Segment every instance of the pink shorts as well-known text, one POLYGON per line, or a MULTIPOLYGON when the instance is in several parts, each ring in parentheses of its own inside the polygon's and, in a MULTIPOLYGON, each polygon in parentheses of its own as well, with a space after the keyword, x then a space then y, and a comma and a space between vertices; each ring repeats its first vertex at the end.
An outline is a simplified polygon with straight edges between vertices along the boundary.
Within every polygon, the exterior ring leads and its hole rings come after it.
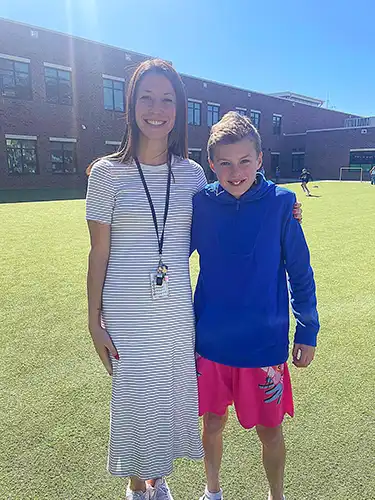
POLYGON ((294 408, 290 376, 287 364, 263 368, 235 368, 210 361, 202 357, 198 357, 197 362, 199 398, 199 416, 209 412, 219 415, 224 415, 228 406, 234 404, 239 422, 244 428, 249 429, 255 426, 260 425, 267 427, 276 427, 283 422, 285 414, 294 415, 294 408))

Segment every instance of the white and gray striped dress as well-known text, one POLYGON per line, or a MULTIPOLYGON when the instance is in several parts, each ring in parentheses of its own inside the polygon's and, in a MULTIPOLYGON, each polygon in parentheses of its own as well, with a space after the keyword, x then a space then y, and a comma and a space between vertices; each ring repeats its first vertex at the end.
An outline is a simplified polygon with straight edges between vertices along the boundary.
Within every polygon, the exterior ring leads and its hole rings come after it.
MULTIPOLYGON (((113 371, 108 469, 112 474, 120 476, 136 476, 147 480, 172 473, 174 459, 181 457, 196 459, 203 457, 198 422, 198 405, 194 347, 195 335, 189 267, 190 235, 192 212, 192 198, 206 183, 203 169, 193 161, 173 157, 172 166, 175 183, 172 179, 169 213, 165 233, 163 260, 169 267, 169 298, 154 300, 151 294, 150 273, 156 270, 159 262, 158 245, 149 204, 135 163, 127 165, 108 159, 102 159, 95 164, 90 175, 86 204, 86 219, 111 225, 111 240, 109 261, 103 291, 103 322, 119 353, 120 361, 113 360, 113 371)), ((157 215, 159 228, 162 228, 168 170, 167 165, 157 166, 142 165, 157 215)))

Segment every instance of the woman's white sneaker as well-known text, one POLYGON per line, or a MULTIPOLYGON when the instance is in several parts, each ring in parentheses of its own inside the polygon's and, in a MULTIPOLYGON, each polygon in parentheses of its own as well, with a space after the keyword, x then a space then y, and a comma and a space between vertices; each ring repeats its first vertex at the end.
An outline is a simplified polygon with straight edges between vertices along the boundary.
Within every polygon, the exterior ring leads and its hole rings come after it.
POLYGON ((126 500, 151 500, 150 492, 150 488, 148 486, 145 492, 141 491, 135 491, 131 490, 129 486, 127 487, 126 496, 126 500))
POLYGON ((153 499, 151 500, 174 500, 171 493, 165 478, 160 478, 156 480, 154 487, 151 488, 152 494, 151 498, 153 499))

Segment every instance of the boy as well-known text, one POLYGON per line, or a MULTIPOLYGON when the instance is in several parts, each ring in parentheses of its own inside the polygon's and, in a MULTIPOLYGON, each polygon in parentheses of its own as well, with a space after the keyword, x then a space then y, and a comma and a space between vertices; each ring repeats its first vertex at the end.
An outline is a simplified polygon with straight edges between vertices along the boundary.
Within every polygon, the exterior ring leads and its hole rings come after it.
MULTIPOLYGON (((262 163, 261 141, 260 136, 247 117, 231 112, 212 128, 208 144, 209 162, 219 181, 208 186, 193 198, 192 250, 197 249, 200 257, 200 272, 195 295, 197 368, 198 374, 200 416, 204 415, 203 439, 207 480, 206 491, 200 500, 219 500, 223 498, 219 482, 219 472, 222 455, 222 433, 227 420, 228 406, 234 403, 239 421, 246 430, 255 426, 263 447, 263 462, 270 487, 269 500, 282 500, 285 457, 285 449, 281 425, 285 414, 294 414, 291 384, 287 365, 288 351, 289 309, 286 271, 289 277, 292 308, 297 321, 293 358, 293 363, 298 367, 306 367, 313 361, 319 325, 316 304, 315 287, 308 250, 300 224, 292 216, 295 194, 268 181, 257 171, 262 163)), ((241 499, 249 497, 245 491, 241 499)))
POLYGON ((307 185, 309 181, 313 181, 313 179, 310 172, 306 169, 304 168, 302 171, 300 178, 301 182, 301 186, 304 192, 305 192, 307 196, 311 196, 311 193, 308 188, 307 185))

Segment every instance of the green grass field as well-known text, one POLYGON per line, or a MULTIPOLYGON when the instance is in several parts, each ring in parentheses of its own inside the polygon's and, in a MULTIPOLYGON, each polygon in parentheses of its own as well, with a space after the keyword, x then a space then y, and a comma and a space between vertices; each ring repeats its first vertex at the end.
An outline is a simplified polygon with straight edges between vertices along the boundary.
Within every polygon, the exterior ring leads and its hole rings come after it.
MULTIPOLYGON (((105 470, 109 420, 110 381, 96 356, 86 329, 85 277, 88 241, 82 200, 0 205, 1 228, 0 233, 0 355, 0 499, 124 499, 124 481, 110 476, 105 470)), ((295 391, 296 417, 285 424, 288 453, 286 492, 287 500, 373 500, 375 496, 374 455, 375 347, 375 274, 374 259, 375 237, 375 188, 368 184, 323 182, 312 192, 320 198, 304 198, 298 185, 293 186, 303 203, 305 231, 310 245, 317 283, 322 328, 316 361, 310 369, 303 371, 291 368, 295 391)), ((225 435, 225 455, 222 472, 226 500, 266 500, 267 489, 259 457, 259 446, 254 434, 241 430, 233 413, 225 435)), ((203 464, 180 460, 170 481, 176 500, 197 500, 204 487, 203 464)), ((192 271, 195 282, 198 262, 192 259, 192 271)))

